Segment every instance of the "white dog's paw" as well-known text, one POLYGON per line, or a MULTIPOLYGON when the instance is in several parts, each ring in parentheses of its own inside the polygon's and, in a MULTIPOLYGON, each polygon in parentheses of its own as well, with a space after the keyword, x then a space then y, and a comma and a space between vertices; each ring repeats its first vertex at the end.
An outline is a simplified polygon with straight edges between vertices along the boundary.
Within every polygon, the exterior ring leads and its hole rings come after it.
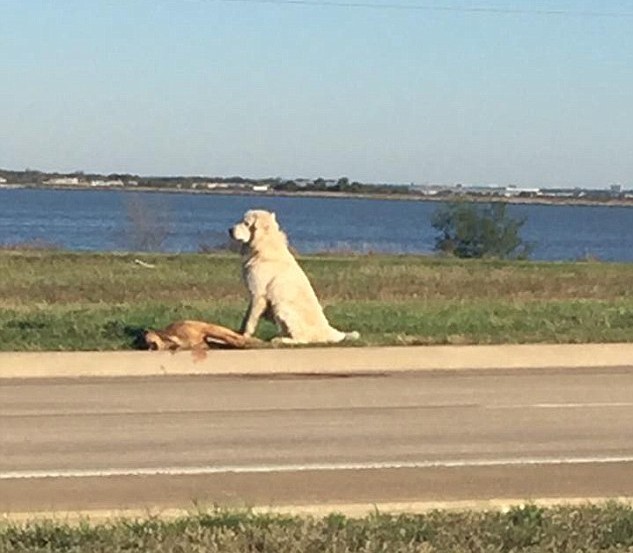
POLYGON ((303 344, 306 342, 301 342, 294 339, 290 337, 281 336, 280 338, 279 336, 272 339, 271 342, 272 345, 277 347, 281 345, 298 345, 303 344))
POLYGON ((349 332, 345 333, 345 340, 356 340, 360 339, 360 333, 357 331, 351 331, 353 332, 349 332))

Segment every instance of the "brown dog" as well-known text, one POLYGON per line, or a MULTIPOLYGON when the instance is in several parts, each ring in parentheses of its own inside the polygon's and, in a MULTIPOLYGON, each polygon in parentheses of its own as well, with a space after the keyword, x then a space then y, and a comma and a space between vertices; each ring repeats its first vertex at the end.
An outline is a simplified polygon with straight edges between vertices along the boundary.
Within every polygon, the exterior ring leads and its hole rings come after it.
POLYGON ((226 327, 206 322, 189 320, 175 322, 160 330, 149 330, 144 333, 144 341, 149 350, 169 350, 173 351, 181 349, 206 350, 212 348, 219 348, 242 349, 255 346, 260 340, 244 336, 226 327))

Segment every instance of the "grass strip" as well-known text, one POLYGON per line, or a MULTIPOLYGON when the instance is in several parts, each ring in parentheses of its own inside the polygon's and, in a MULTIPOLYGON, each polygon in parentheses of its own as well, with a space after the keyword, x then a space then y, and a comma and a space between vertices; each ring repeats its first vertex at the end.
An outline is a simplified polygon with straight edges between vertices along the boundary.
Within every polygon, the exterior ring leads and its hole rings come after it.
MULTIPOLYGON (((312 256, 299 259, 313 282, 332 324, 346 330, 358 330, 362 336, 361 345, 422 344, 579 343, 633 341, 633 264, 512 262, 442 259, 418 256, 369 256, 312 256)), ((0 349, 7 351, 78 350, 113 350, 134 348, 140 330, 150 327, 158 328, 178 319, 202 319, 237 328, 247 304, 247 293, 241 280, 239 257, 228 254, 139 255, 26 251, 0 252, 0 349), (135 260, 140 259, 154 268, 139 265, 135 260)), ((257 334, 266 340, 276 333, 273 326, 263 321, 257 334)))
POLYGON ((148 553, 177 552, 181 553, 206 552, 314 553, 329 552, 471 552, 588 552, 629 552, 633 550, 633 507, 616 502, 607 504, 546 508, 530 505, 513 508, 507 511, 465 512, 437 511, 416 515, 412 514, 392 515, 377 513, 364 518, 349 518, 339 514, 332 514, 324 518, 305 518, 281 515, 260 515, 249 512, 214 511, 198 513, 172 521, 150 518, 142 520, 118 520, 101 524, 92 524, 87 521, 77 525, 49 521, 20 524, 5 524, 0 527, 0 550, 4 553, 31 552, 61 553, 142 551, 148 553))

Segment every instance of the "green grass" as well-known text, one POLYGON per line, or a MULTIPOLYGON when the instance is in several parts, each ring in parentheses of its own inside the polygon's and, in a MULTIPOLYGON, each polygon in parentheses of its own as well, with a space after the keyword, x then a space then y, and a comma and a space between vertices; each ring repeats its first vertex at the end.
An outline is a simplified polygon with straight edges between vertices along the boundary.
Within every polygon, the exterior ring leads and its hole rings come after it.
MULTIPOLYGON (((332 323, 345 330, 358 330, 362 335, 361 344, 533 343, 633 342, 633 264, 507 262, 445 259, 417 256, 367 256, 310 256, 299 260, 311 279, 332 323)), ((174 320, 186 318, 202 319, 237 328, 247 304, 247 295, 241 279, 239 257, 229 254, 142 255, 143 261, 156 265, 152 270, 134 263, 139 254, 96 254, 40 251, 0 251, 0 350, 107 350, 132 348, 140 329, 163 326, 174 320)), ((262 339, 274 336, 275 328, 264 321, 257 332, 262 339)))
POLYGON ((544 509, 531 505, 513 508, 507 512, 457 512, 435 511, 427 514, 390 516, 378 513, 360 520, 335 514, 322 518, 307 518, 222 511, 204 512, 172 521, 153 518, 142 520, 121 520, 103 524, 88 524, 71 525, 52 522, 37 522, 20 525, 3 524, 0 528, 0 551, 4 553, 30 552, 35 553, 81 553, 114 553, 135 551, 147 553, 176 552, 182 553, 207 552, 241 553, 246 552, 272 553, 417 552, 490 553, 531 552, 629 552, 633 550, 633 508, 621 503, 544 509))

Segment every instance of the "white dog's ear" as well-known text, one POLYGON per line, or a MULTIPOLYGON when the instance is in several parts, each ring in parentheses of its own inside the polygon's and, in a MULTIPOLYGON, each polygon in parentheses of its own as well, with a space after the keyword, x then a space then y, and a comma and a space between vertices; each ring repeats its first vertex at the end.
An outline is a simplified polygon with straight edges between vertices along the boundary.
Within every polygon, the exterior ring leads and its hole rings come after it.
POLYGON ((275 213, 269 211, 267 218, 266 216, 261 219, 257 221, 259 227, 267 231, 273 228, 278 226, 277 223, 275 213))

